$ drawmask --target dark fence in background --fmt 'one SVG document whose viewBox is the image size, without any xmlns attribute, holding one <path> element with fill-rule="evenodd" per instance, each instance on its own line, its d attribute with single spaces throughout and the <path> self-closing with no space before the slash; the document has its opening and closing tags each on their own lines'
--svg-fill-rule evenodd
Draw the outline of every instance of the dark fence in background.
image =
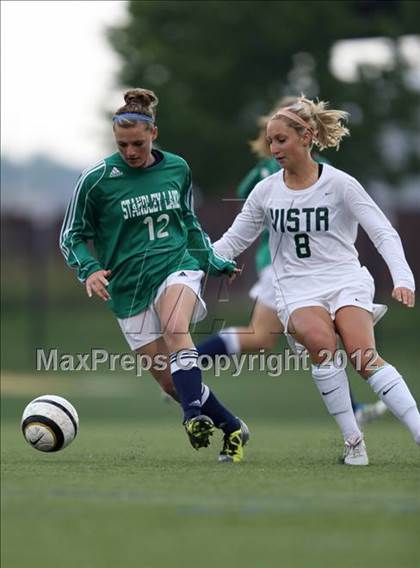
<svg viewBox="0 0 420 568">
<path fill-rule="evenodd" d="M 62 219 L 58 218 L 50 222 L 34 222 L 24 218 L 10 215 L 2 217 L 1 257 L 2 261 L 2 299 L 1 340 L 2 368 L 9 371 L 22 372 L 33 372 L 35 368 L 35 353 L 37 348 L 49 349 L 54 347 L 66 352 L 82 353 L 93 346 L 119 352 L 127 348 L 115 319 L 101 300 L 87 298 L 84 288 L 78 281 L 74 272 L 67 268 L 58 248 L 58 240 Z M 230 286 L 225 278 L 209 278 L 204 295 L 210 315 L 195 329 L 195 338 L 210 334 L 226 326 L 248 324 L 252 316 L 253 303 L 248 297 L 248 292 L 256 277 L 254 260 L 255 244 L 239 258 L 239 265 L 243 267 L 243 274 Z M 199 217 L 203 227 L 214 241 L 229 227 L 241 203 L 229 201 L 225 202 L 207 200 L 199 209 Z M 361 262 L 367 266 L 375 278 L 378 300 L 390 304 L 390 295 L 392 284 L 386 265 L 366 236 L 362 231 L 358 240 Z M 399 211 L 395 213 L 394 222 L 400 233 L 408 259 L 418 282 L 420 277 L 420 256 L 418 252 L 418 229 L 420 225 L 420 212 Z M 414 314 L 407 314 L 407 322 L 412 324 Z"/>
<path fill-rule="evenodd" d="M 80 294 L 80 286 L 75 277 L 75 273 L 67 268 L 58 247 L 58 241 L 62 218 L 58 218 L 51 222 L 35 222 L 25 218 L 8 215 L 2 217 L 2 228 L 1 251 L 3 271 L 2 302 L 6 303 L 24 299 L 18 291 L 25 287 L 31 289 L 31 296 L 34 304 L 46 301 L 45 296 L 52 295 L 52 299 L 59 302 L 73 299 L 75 294 Z M 395 211 L 394 223 L 401 237 L 408 261 L 414 273 L 417 282 L 420 282 L 420 249 L 419 245 L 420 211 L 410 212 L 406 211 Z M 220 237 L 230 225 L 235 215 L 240 210 L 240 202 L 208 201 L 200 208 L 199 217 L 202 225 L 213 241 Z M 361 263 L 367 266 L 375 278 L 377 294 L 382 295 L 390 293 L 392 282 L 387 267 L 365 233 L 361 229 L 357 242 Z M 254 260 L 255 244 L 239 258 L 239 264 L 244 267 L 243 274 L 234 284 L 236 294 L 245 295 L 256 278 Z M 48 284 L 48 278 L 53 278 L 53 291 Z M 19 282 L 19 278 L 24 279 L 27 283 Z"/>
</svg>

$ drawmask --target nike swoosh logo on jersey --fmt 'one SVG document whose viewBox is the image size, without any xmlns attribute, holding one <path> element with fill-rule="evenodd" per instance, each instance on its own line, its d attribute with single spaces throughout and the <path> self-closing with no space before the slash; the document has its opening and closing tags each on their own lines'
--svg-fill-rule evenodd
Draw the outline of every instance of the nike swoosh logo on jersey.
<svg viewBox="0 0 420 568">
<path fill-rule="evenodd" d="M 391 390 L 396 386 L 397 386 L 398 383 L 397 383 L 393 385 L 387 390 L 382 392 L 383 397 L 384 396 L 390 392 L 390 390 Z"/>
<path fill-rule="evenodd" d="M 325 396 L 330 394 L 340 388 L 339 386 L 327 392 L 321 392 L 322 395 Z"/>
</svg>

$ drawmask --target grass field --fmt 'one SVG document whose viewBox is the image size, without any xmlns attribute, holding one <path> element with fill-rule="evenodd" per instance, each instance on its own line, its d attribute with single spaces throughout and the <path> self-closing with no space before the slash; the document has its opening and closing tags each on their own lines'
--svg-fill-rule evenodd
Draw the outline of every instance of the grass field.
<svg viewBox="0 0 420 568">
<path fill-rule="evenodd" d="M 419 454 L 408 433 L 389 416 L 366 428 L 371 466 L 354 470 L 337 463 L 342 448 L 340 437 L 324 411 L 309 377 L 294 372 L 277 379 L 252 375 L 235 379 L 227 377 L 207 381 L 247 420 L 253 432 L 244 463 L 235 466 L 216 463 L 221 437 L 216 436 L 211 448 L 197 452 L 191 449 L 179 423 L 179 412 L 175 405 L 162 402 L 153 381 L 123 376 L 80 375 L 74 378 L 54 374 L 38 378 L 6 374 L 3 379 L 2 477 L 3 491 L 2 555 L 4 567 L 90 567 L 139 566 L 143 568 L 180 567 L 192 562 L 204 567 L 298 567 L 338 565 L 344 567 L 366 566 L 415 568 L 419 562 L 420 499 Z M 53 455 L 38 453 L 27 445 L 19 430 L 20 414 L 25 404 L 35 395 L 53 391 L 69 398 L 77 406 L 81 419 L 80 435 L 68 449 Z"/>
<path fill-rule="evenodd" d="M 128 567 L 159 568 L 198 565 L 203 568 L 340 567 L 417 568 L 420 564 L 420 455 L 409 434 L 390 415 L 365 428 L 371 466 L 364 468 L 348 468 L 338 463 L 343 444 L 332 420 L 328 417 L 308 373 L 289 372 L 276 379 L 259 372 L 241 374 L 241 378 L 205 376 L 205 380 L 226 403 L 246 420 L 253 434 L 243 463 L 234 466 L 216 463 L 222 437 L 216 435 L 211 448 L 196 452 L 190 447 L 180 423 L 180 413 L 175 404 L 165 404 L 150 377 L 136 378 L 133 373 L 35 373 L 29 369 L 34 359 L 29 350 L 22 354 L 20 340 L 26 323 L 11 312 L 3 322 L 6 338 L 3 347 L 7 369 L 2 380 L 2 564 L 6 568 Z M 20 416 L 25 405 L 36 396 L 49 393 L 65 396 L 76 406 L 80 416 L 80 433 L 71 446 L 58 454 L 43 454 L 28 447 L 20 431 Z M 79 351 L 96 336 L 97 346 L 119 351 L 124 345 L 109 315 L 96 309 L 84 316 L 62 311 L 59 316 L 49 315 L 47 346 L 57 346 L 64 351 Z M 418 314 L 395 307 L 379 329 L 382 351 L 405 375 L 416 397 L 420 401 L 418 335 Z M 371 390 L 353 375 L 352 384 L 359 400 L 373 401 Z"/>
</svg>

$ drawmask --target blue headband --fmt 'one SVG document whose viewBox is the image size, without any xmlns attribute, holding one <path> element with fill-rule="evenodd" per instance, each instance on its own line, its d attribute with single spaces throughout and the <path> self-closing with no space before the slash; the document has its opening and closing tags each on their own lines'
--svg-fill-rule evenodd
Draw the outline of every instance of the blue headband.
<svg viewBox="0 0 420 568">
<path fill-rule="evenodd" d="M 139 121 L 153 123 L 154 121 L 155 120 L 151 117 L 140 113 L 133 113 L 127 112 L 129 113 L 124 113 L 116 115 L 113 116 L 113 120 L 115 123 L 115 121 L 119 122 L 123 120 L 134 121 Z"/>
</svg>

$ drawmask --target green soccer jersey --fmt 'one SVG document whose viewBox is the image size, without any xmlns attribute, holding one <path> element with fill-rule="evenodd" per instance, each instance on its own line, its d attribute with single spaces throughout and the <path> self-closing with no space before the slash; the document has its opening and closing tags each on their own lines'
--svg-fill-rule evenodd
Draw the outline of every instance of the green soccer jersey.
<svg viewBox="0 0 420 568">
<path fill-rule="evenodd" d="M 79 179 L 66 213 L 60 237 L 60 246 L 69 266 L 77 269 L 79 278 L 83 283 L 91 273 L 101 269 L 111 270 L 110 283 L 108 290 L 111 296 L 110 307 L 119 318 L 126 318 L 138 314 L 151 304 L 159 287 L 168 275 L 179 270 L 199 270 L 216 275 L 232 272 L 236 264 L 216 255 L 207 236 L 200 227 L 193 210 L 191 173 L 187 163 L 180 157 L 170 153 L 153 150 L 156 160 L 155 164 L 147 168 L 135 168 L 128 166 L 117 152 L 83 172 Z M 90 252 L 87 242 L 93 240 L 95 256 Z"/>
</svg>

